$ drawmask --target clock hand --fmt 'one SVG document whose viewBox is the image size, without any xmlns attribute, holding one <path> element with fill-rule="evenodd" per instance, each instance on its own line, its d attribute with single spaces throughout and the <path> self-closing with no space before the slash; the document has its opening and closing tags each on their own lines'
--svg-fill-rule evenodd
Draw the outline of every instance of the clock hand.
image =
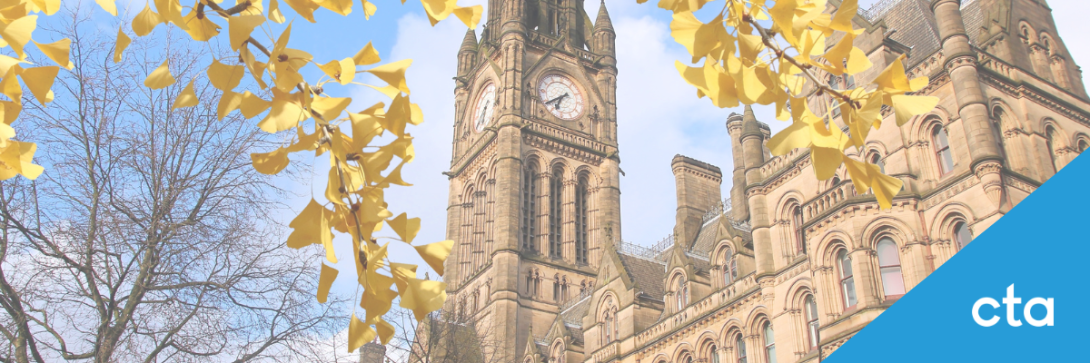
<svg viewBox="0 0 1090 363">
<path fill-rule="evenodd" d="M 478 121 L 478 125 L 483 124 L 487 110 L 487 105 L 481 110 L 480 115 Z"/>
<path fill-rule="evenodd" d="M 544 103 L 546 106 L 551 103 L 555 103 L 557 104 L 553 107 L 558 109 L 559 108 L 559 104 L 562 99 L 569 96 L 569 94 L 567 93 L 564 94 Z"/>
</svg>

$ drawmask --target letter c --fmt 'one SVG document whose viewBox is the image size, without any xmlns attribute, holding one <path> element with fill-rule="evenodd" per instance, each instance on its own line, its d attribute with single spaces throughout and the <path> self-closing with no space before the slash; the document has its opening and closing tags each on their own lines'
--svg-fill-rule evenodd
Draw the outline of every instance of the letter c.
<svg viewBox="0 0 1090 363">
<path fill-rule="evenodd" d="M 998 316 L 994 315 L 989 319 L 982 319 L 979 313 L 981 306 L 986 304 L 991 306 L 994 309 L 999 308 L 1000 304 L 995 299 L 988 297 L 978 299 L 975 303 L 972 310 L 972 315 L 975 322 L 982 327 L 990 327 L 996 324 L 1000 319 Z"/>
</svg>

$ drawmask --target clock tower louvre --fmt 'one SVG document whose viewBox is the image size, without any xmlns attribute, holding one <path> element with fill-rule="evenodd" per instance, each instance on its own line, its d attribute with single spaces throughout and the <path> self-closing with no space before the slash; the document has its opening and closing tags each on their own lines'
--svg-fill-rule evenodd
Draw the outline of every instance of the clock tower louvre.
<svg viewBox="0 0 1090 363">
<path fill-rule="evenodd" d="M 595 23 L 591 23 L 580 0 L 492 0 L 479 43 L 474 32 L 467 33 L 459 50 L 455 94 L 455 115 L 448 210 L 447 237 L 456 243 L 446 263 L 448 301 L 444 309 L 461 323 L 473 323 L 482 340 L 484 361 L 510 362 L 523 353 L 527 339 L 543 336 L 564 307 L 593 287 L 604 248 L 620 240 L 619 162 L 616 137 L 616 82 L 615 33 L 603 2 Z"/>
</svg>

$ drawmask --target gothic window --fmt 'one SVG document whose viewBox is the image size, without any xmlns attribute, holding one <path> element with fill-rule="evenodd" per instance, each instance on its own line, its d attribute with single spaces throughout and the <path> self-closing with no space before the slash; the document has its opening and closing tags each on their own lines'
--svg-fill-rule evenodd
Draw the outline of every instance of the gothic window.
<svg viewBox="0 0 1090 363">
<path fill-rule="evenodd" d="M 845 310 L 855 306 L 857 302 L 854 280 L 852 271 L 851 260 L 846 249 L 841 249 L 838 253 L 836 258 L 840 282 L 841 291 L 844 304 Z"/>
<path fill-rule="evenodd" d="M 942 176 L 952 171 L 954 163 L 946 131 L 940 126 L 935 126 L 932 132 L 932 143 L 934 148 L 935 156 L 939 166 L 939 175 Z"/>
<path fill-rule="evenodd" d="M 564 346 L 558 341 L 554 346 L 552 350 L 551 359 L 548 361 L 551 363 L 565 363 L 564 350 Z"/>
<path fill-rule="evenodd" d="M 882 283 L 886 297 L 903 295 L 905 292 L 905 288 L 899 258 L 898 248 L 895 242 L 888 237 L 882 237 L 877 244 L 877 251 Z"/>
<path fill-rule="evenodd" d="M 732 251 L 730 248 L 724 248 L 720 254 L 720 268 L 722 275 L 723 287 L 729 286 L 734 281 L 737 276 L 736 261 Z"/>
<path fill-rule="evenodd" d="M 676 286 L 675 295 L 675 305 L 676 311 L 680 311 L 684 309 L 688 302 L 688 289 L 686 281 L 684 275 L 679 275 Z"/>
<path fill-rule="evenodd" d="M 873 164 L 879 167 L 881 173 L 885 174 L 884 167 L 884 163 L 880 154 L 878 151 L 872 151 L 868 157 L 868 161 Z"/>
<path fill-rule="evenodd" d="M 575 193 L 575 216 L 576 230 L 575 237 L 576 263 L 582 264 L 586 264 L 588 259 L 587 257 L 588 203 L 587 199 L 588 189 L 588 181 L 585 175 L 579 178 Z"/>
<path fill-rule="evenodd" d="M 972 236 L 966 223 L 964 222 L 957 222 L 954 227 L 954 239 L 959 249 L 963 248 L 972 240 Z"/>
<path fill-rule="evenodd" d="M 1004 145 L 1002 132 L 1003 126 L 1002 118 L 1003 116 L 1003 109 L 997 106 L 993 111 L 993 120 L 994 124 L 993 131 L 993 137 L 995 138 L 998 148 L 999 155 L 1003 162 L 1006 162 L 1006 151 Z"/>
<path fill-rule="evenodd" d="M 561 244 L 562 228 L 563 221 L 562 216 L 563 170 L 558 166 L 553 169 L 550 181 L 550 193 L 549 200 L 550 204 L 549 225 L 550 257 L 558 258 L 562 258 Z"/>
<path fill-rule="evenodd" d="M 747 355 L 745 343 L 742 334 L 738 334 L 735 339 L 736 361 L 738 363 L 747 363 Z"/>
<path fill-rule="evenodd" d="M 773 329 L 771 324 L 772 323 L 768 322 L 765 324 L 763 337 L 765 344 L 765 351 L 768 363 L 776 363 L 776 353 L 774 335 Z"/>
<path fill-rule="evenodd" d="M 527 296 L 532 298 L 534 294 L 533 293 L 533 276 L 532 272 L 528 272 L 526 280 L 526 284 L 527 288 L 526 292 Z"/>
<path fill-rule="evenodd" d="M 1077 144 L 1077 149 L 1080 154 L 1087 149 L 1090 148 L 1090 143 L 1089 143 L 1085 140 L 1079 140 Z"/>
<path fill-rule="evenodd" d="M 521 211 L 522 213 L 522 226 L 521 230 L 522 234 L 523 249 L 530 252 L 537 252 L 537 247 L 535 241 L 536 229 L 537 219 L 536 221 L 537 208 L 536 204 L 538 198 L 536 178 L 536 165 L 532 163 L 524 170 L 523 176 L 522 195 L 523 198 Z"/>
<path fill-rule="evenodd" d="M 807 328 L 809 346 L 811 350 L 817 348 L 819 343 L 818 339 L 819 335 L 818 331 L 819 327 L 817 305 L 812 295 L 807 295 L 804 301 L 804 310 Z"/>
<path fill-rule="evenodd" d="M 561 302 L 562 298 L 561 297 L 561 283 L 559 275 L 554 275 L 553 293 L 554 301 L 559 302 Z"/>
<path fill-rule="evenodd" d="M 680 361 L 680 363 L 693 363 L 693 358 L 691 354 L 687 353 L 683 353 L 683 357 Z"/>
<path fill-rule="evenodd" d="M 1051 164 L 1054 168 L 1054 170 L 1058 172 L 1060 168 L 1059 167 L 1056 162 L 1057 161 L 1057 157 L 1055 148 L 1057 147 L 1056 138 L 1057 133 L 1053 127 L 1049 126 L 1046 129 L 1046 146 L 1047 146 Z"/>
<path fill-rule="evenodd" d="M 710 344 L 704 349 L 702 361 L 712 363 L 720 363 L 719 357 L 717 353 L 717 348 L 715 344 Z"/>
<path fill-rule="evenodd" d="M 803 227 L 803 211 L 801 206 L 797 205 L 792 210 L 792 224 L 796 246 L 796 251 L 798 255 L 806 255 L 806 244 Z"/>
<path fill-rule="evenodd" d="M 601 319 L 598 321 L 601 323 L 600 330 L 601 345 L 603 346 L 612 342 L 616 339 L 616 323 L 616 309 L 612 297 L 607 295 L 605 302 L 602 306 L 602 312 Z"/>
</svg>

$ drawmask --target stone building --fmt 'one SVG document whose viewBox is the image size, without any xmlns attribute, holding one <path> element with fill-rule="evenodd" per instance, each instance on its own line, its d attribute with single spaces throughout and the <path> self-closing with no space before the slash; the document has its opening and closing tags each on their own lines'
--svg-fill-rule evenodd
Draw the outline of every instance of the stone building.
<svg viewBox="0 0 1090 363">
<path fill-rule="evenodd" d="M 881 211 L 870 193 L 857 193 L 842 169 L 831 180 L 816 180 L 806 149 L 773 158 L 764 145 L 771 133 L 748 109 L 725 120 L 733 161 L 729 199 L 720 196 L 723 173 L 718 167 L 679 155 L 672 162 L 677 198 L 676 226 L 668 239 L 648 248 L 622 242 L 621 229 L 616 100 L 616 36 L 604 3 L 593 23 L 580 0 L 491 0 L 481 40 L 468 31 L 458 54 L 456 105 L 447 234 L 457 245 L 447 262 L 448 312 L 477 321 L 477 329 L 498 340 L 491 355 L 501 362 L 747 362 L 815 362 L 827 356 L 1090 145 L 1090 107 L 1080 71 L 1070 57 L 1044 0 L 885 0 L 854 17 L 855 26 L 866 31 L 854 40 L 875 65 L 870 71 L 851 77 L 827 77 L 829 84 L 841 89 L 867 84 L 892 61 L 905 54 L 909 77 L 928 76 L 931 83 L 920 92 L 941 98 L 938 108 L 899 127 L 886 109 L 884 127 L 869 134 L 865 148 L 852 152 L 905 182 L 891 210 Z M 814 93 L 811 105 L 830 102 Z M 830 12 L 841 1 L 829 0 Z"/>
</svg>

